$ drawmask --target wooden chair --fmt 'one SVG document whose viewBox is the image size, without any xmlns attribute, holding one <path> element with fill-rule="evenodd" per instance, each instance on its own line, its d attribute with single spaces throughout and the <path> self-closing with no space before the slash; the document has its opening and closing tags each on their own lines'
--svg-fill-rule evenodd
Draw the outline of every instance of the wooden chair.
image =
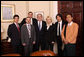
<svg viewBox="0 0 84 57">
<path fill-rule="evenodd" d="M 31 54 L 30 56 L 57 56 L 55 53 L 49 50 L 44 50 L 42 51 L 37 51 Z"/>
</svg>

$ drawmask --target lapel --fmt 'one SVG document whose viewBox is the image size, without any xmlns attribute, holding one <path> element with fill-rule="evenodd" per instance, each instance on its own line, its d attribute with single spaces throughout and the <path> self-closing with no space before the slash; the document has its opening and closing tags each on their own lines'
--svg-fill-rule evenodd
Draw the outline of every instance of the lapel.
<svg viewBox="0 0 84 57">
<path fill-rule="evenodd" d="M 32 35 L 33 29 L 33 25 L 31 25 L 31 35 Z M 33 36 L 31 36 L 31 37 L 32 37 Z"/>
<path fill-rule="evenodd" d="M 41 31 L 43 28 L 43 22 L 42 20 L 42 24 Z"/>
<path fill-rule="evenodd" d="M 18 31 L 18 30 L 15 24 L 13 23 L 15 29 Z"/>
<path fill-rule="evenodd" d="M 58 27 L 58 21 L 56 26 Z"/>
<path fill-rule="evenodd" d="M 62 28 L 63 30 L 64 21 L 62 21 Z"/>
<path fill-rule="evenodd" d="M 39 32 L 38 22 L 38 20 L 36 24 L 37 24 L 37 27 L 36 27 L 38 30 Z"/>
<path fill-rule="evenodd" d="M 53 24 L 51 25 L 50 26 L 47 30 L 50 30 L 51 29 Z"/>
<path fill-rule="evenodd" d="M 25 31 L 29 36 L 29 32 L 26 25 L 25 26 Z"/>
<path fill-rule="evenodd" d="M 29 36 L 29 32 L 26 25 L 25 26 L 25 30 L 28 34 Z M 31 26 L 31 36 L 32 34 L 33 29 L 32 28 L 33 28 L 32 25 Z"/>
</svg>

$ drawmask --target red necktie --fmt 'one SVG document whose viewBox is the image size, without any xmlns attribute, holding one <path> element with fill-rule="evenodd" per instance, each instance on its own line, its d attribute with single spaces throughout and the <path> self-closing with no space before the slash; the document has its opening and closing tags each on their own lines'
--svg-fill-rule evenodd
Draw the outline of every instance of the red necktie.
<svg viewBox="0 0 84 57">
<path fill-rule="evenodd" d="M 17 23 L 17 28 L 20 33 L 20 30 L 18 25 Z"/>
</svg>

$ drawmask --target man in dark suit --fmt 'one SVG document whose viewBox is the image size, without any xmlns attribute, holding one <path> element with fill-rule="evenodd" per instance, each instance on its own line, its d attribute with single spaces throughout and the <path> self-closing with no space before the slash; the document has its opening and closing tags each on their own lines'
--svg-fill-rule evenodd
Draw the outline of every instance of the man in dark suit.
<svg viewBox="0 0 84 57">
<path fill-rule="evenodd" d="M 13 48 L 15 53 L 21 53 L 22 51 L 21 46 L 22 48 L 21 44 L 21 40 L 20 29 L 18 22 L 19 20 L 19 16 L 18 15 L 14 15 L 13 20 L 14 18 L 14 23 L 9 25 L 7 33 L 8 35 L 11 39 L 11 44 Z"/>
<path fill-rule="evenodd" d="M 24 55 L 26 56 L 30 56 L 31 52 L 32 54 L 33 44 L 35 44 L 36 36 L 36 34 L 34 26 L 30 24 L 31 22 L 31 18 L 27 17 L 26 20 L 26 24 L 23 25 L 21 29 L 21 38 L 22 44 L 24 47 Z"/>
<path fill-rule="evenodd" d="M 35 25 L 36 24 L 36 20 L 37 19 L 33 18 L 33 14 L 34 13 L 30 12 L 28 13 L 28 17 L 32 18 L 31 19 L 31 25 Z M 27 19 L 25 18 L 21 21 L 20 26 L 21 27 L 23 27 L 21 26 L 27 22 L 25 20 Z"/>
<path fill-rule="evenodd" d="M 63 28 L 63 26 L 65 23 L 63 20 L 62 15 L 61 14 L 57 14 L 56 18 L 57 20 L 57 22 L 55 24 L 55 31 L 57 43 L 58 53 L 59 56 L 62 56 L 62 41 L 61 36 L 61 32 Z"/>
<path fill-rule="evenodd" d="M 46 26 L 46 22 L 44 21 L 42 21 L 43 16 L 41 15 L 43 14 L 37 14 L 37 18 L 38 22 L 37 20 L 35 27 L 36 33 L 36 42 L 35 47 L 35 51 L 38 51 L 40 46 L 41 46 L 41 50 L 45 50 L 45 36 Z"/>
</svg>

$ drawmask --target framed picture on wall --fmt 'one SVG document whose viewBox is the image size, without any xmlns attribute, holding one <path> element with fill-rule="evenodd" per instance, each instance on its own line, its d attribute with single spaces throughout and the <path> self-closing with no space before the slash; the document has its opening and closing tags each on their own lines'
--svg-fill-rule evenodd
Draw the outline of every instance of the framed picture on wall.
<svg viewBox="0 0 84 57">
<path fill-rule="evenodd" d="M 37 11 L 39 12 L 34 12 L 34 16 L 37 20 L 37 15 L 40 14 L 42 14 L 44 20 L 44 12 L 42 11 Z"/>
<path fill-rule="evenodd" d="M 3 4 L 5 5 L 1 4 L 1 22 L 13 22 L 13 17 L 15 13 L 15 5 L 7 5 Z"/>
</svg>

